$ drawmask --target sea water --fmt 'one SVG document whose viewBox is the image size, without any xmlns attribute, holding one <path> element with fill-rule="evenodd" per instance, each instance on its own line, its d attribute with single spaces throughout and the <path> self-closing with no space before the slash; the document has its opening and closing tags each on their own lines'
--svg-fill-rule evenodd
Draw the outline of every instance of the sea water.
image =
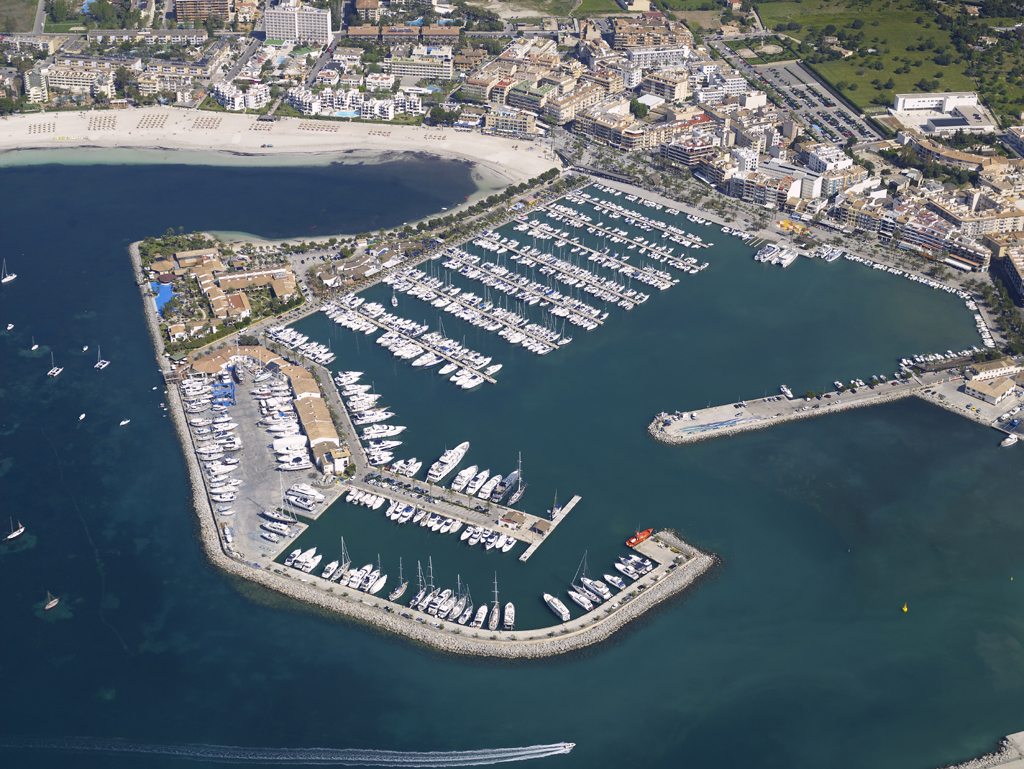
<svg viewBox="0 0 1024 769">
<path fill-rule="evenodd" d="M 184 463 L 169 417 L 126 251 L 128 242 L 178 226 L 308 239 L 312 223 L 336 233 L 392 226 L 457 202 L 473 191 L 467 168 L 444 179 L 426 202 L 413 181 L 426 170 L 411 160 L 388 170 L 395 184 L 376 197 L 375 177 L 356 168 L 221 168 L 165 166 L 31 166 L 1 170 L 2 254 L 19 278 L 2 289 L 0 345 L 2 515 L 27 524 L 27 534 L 2 548 L 2 717 L 5 766 L 179 766 L 174 753 L 212 763 L 207 744 L 253 749 L 485 751 L 576 742 L 572 753 L 534 759 L 538 765 L 627 766 L 931 767 L 984 752 L 1020 726 L 1024 705 L 1024 618 L 1019 451 L 999 449 L 997 433 L 914 399 L 679 448 L 656 444 L 644 431 L 654 413 L 771 394 L 784 382 L 797 392 L 891 370 L 900 355 L 977 344 L 970 314 L 956 298 L 851 263 L 801 260 L 786 270 L 755 263 L 741 243 L 714 231 L 715 247 L 697 253 L 710 267 L 627 313 L 612 307 L 606 325 L 541 358 L 401 294 L 397 313 L 432 325 L 503 364 L 498 383 L 466 393 L 316 314 L 297 325 L 339 353 L 334 369 L 361 369 L 407 429 L 399 455 L 431 461 L 447 447 L 471 440 L 466 462 L 508 475 L 521 455 L 529 489 L 519 507 L 536 514 L 579 493 L 583 500 L 527 564 L 420 529 L 396 529 L 376 513 L 338 503 L 303 536 L 328 552 L 342 535 L 359 566 L 378 557 L 394 580 L 400 556 L 408 576 L 431 556 L 438 585 L 467 580 L 477 604 L 489 599 L 496 572 L 501 602 L 513 600 L 524 628 L 551 622 L 539 592 L 563 594 L 586 550 L 591 575 L 607 571 L 636 527 L 669 527 L 722 559 L 709 577 L 603 644 L 566 657 L 516 664 L 448 657 L 300 605 L 208 567 L 197 540 Z M 100 345 L 111 367 L 97 372 L 83 344 Z M 311 754 L 275 754 L 277 761 L 303 764 Z M 51 613 L 42 610 L 47 589 L 62 599 Z M 51 350 L 64 373 L 47 379 Z M 367 296 L 386 303 L 391 291 L 377 286 Z M 151 748 L 128 754 L 116 740 Z"/>
</svg>

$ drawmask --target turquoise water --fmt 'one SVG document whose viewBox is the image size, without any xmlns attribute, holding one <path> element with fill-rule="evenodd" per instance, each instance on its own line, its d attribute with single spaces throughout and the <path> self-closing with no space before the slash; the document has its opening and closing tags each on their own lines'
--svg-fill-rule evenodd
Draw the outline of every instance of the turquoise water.
<svg viewBox="0 0 1024 769">
<path fill-rule="evenodd" d="M 1020 726 L 1024 706 L 1024 528 L 1020 513 L 1020 452 L 999 449 L 997 434 L 914 399 L 678 449 L 653 443 L 644 430 L 653 413 L 772 393 L 784 381 L 797 391 L 892 370 L 899 355 L 976 344 L 970 313 L 953 297 L 848 263 L 800 260 L 787 270 L 755 264 L 745 246 L 714 232 L 715 248 L 701 253 L 712 266 L 628 313 L 613 308 L 606 325 L 541 358 L 443 314 L 446 332 L 503 363 L 499 385 L 465 393 L 316 315 L 298 324 L 340 353 L 335 367 L 362 369 L 405 425 L 403 453 L 431 461 L 446 445 L 471 440 L 470 462 L 507 474 L 521 451 L 529 488 L 521 506 L 534 513 L 579 492 L 584 500 L 528 564 L 410 529 L 393 531 L 380 514 L 337 505 L 306 536 L 328 547 L 341 534 L 360 564 L 380 556 L 390 571 L 433 557 L 437 582 L 467 579 L 479 604 L 497 571 L 502 600 L 514 600 L 526 625 L 547 620 L 537 592 L 563 588 L 586 549 L 592 571 L 605 570 L 635 526 L 670 526 L 723 559 L 707 580 L 603 645 L 565 658 L 521 665 L 453 659 L 321 614 L 227 577 L 205 565 L 196 541 L 183 460 L 168 419 L 125 248 L 131 240 L 179 226 L 301 238 L 318 221 L 337 233 L 408 220 L 462 199 L 473 190 L 466 168 L 458 165 L 425 195 L 413 190 L 416 174 L 444 172 L 410 164 L 371 168 L 31 167 L 0 170 L 3 253 L 19 278 L 2 290 L 0 346 L 2 513 L 28 525 L 28 533 L 1 553 L 3 739 L 84 737 L 141 743 L 424 750 L 464 750 L 573 741 L 574 753 L 534 762 L 562 766 L 627 766 L 930 767 L 982 753 Z M 172 758 L 3 748 L 5 766 L 178 766 Z M 399 313 L 436 325 L 436 309 L 401 295 Z M 275 206 L 238 198 L 240 190 L 289 190 Z M 112 366 L 97 373 L 85 345 L 101 344 Z M 56 381 L 45 378 L 51 349 L 66 368 Z M 47 589 L 62 597 L 57 610 L 41 611 Z M 375 198 L 374 177 L 399 179 Z M 391 291 L 379 286 L 368 295 L 385 302 Z"/>
</svg>

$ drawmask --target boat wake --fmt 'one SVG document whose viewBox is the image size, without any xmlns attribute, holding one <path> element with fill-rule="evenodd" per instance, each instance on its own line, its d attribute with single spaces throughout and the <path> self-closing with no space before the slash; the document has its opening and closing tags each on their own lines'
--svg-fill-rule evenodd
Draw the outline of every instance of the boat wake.
<svg viewBox="0 0 1024 769">
<path fill-rule="evenodd" d="M 253 748 L 195 744 L 173 745 L 142 744 L 116 740 L 100 740 L 85 738 L 43 739 L 5 737 L 0 743 L 0 747 L 7 749 L 45 750 L 65 752 L 91 752 L 170 756 L 186 760 L 209 761 L 223 763 L 406 767 L 444 767 L 479 766 L 544 758 L 560 754 L 567 754 L 575 747 L 575 743 L 559 743 L 524 747 L 461 751 L 419 752 L 317 748 Z"/>
</svg>

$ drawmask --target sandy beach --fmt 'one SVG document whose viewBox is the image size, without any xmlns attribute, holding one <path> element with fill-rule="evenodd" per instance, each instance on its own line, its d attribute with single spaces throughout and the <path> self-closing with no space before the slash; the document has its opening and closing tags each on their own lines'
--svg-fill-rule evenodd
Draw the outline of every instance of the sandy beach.
<svg viewBox="0 0 1024 769">
<path fill-rule="evenodd" d="M 450 130 L 381 124 L 317 121 L 298 118 L 281 118 L 274 123 L 258 122 L 255 115 L 188 110 L 171 107 L 151 107 L 134 109 L 13 115 L 0 120 L 0 155 L 5 166 L 39 161 L 38 154 L 26 150 L 79 150 L 86 148 L 110 150 L 152 150 L 173 153 L 154 162 L 186 162 L 211 165 L 263 163 L 273 165 L 343 162 L 360 163 L 379 162 L 391 153 L 420 152 L 475 164 L 474 179 L 483 193 L 524 181 L 560 163 L 547 157 L 541 144 Z M 89 162 L 132 162 L 124 156 L 90 153 Z"/>
</svg>

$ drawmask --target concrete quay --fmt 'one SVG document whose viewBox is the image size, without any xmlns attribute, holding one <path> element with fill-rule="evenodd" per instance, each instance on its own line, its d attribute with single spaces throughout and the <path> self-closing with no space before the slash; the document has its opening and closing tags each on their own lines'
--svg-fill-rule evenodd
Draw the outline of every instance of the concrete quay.
<svg viewBox="0 0 1024 769">
<path fill-rule="evenodd" d="M 574 495 L 569 502 L 562 508 L 553 512 L 552 518 L 549 524 L 549 528 L 544 536 L 550 535 L 558 525 L 577 504 L 582 498 L 578 495 Z M 544 537 L 533 542 L 523 554 L 518 558 L 522 562 L 526 562 L 540 546 L 544 540 Z"/>
<path fill-rule="evenodd" d="M 809 401 L 800 396 L 790 400 L 781 395 L 711 407 L 691 412 L 677 412 L 671 415 L 661 414 L 648 426 L 648 432 L 655 440 L 670 444 L 684 444 L 761 429 L 796 420 L 816 417 L 848 410 L 892 402 L 913 396 L 1005 433 L 1006 429 L 1000 426 L 1000 418 L 1017 405 L 1024 405 L 1024 393 L 1018 389 L 1017 394 L 996 405 L 985 403 L 966 394 L 964 378 L 939 371 L 924 374 L 909 380 L 880 383 L 873 390 L 867 387 L 841 393 L 835 391 Z"/>
</svg>

